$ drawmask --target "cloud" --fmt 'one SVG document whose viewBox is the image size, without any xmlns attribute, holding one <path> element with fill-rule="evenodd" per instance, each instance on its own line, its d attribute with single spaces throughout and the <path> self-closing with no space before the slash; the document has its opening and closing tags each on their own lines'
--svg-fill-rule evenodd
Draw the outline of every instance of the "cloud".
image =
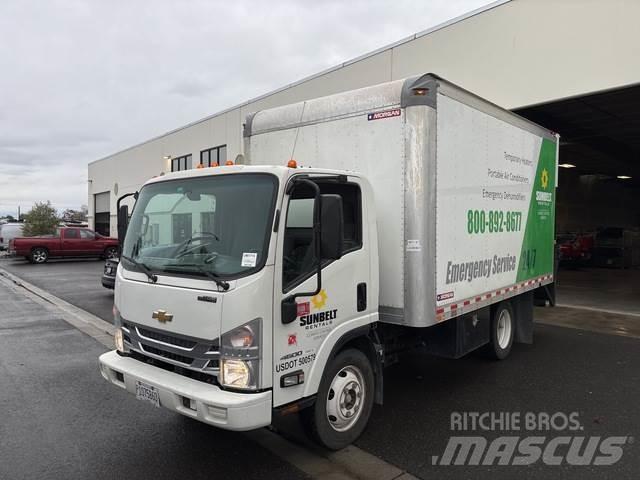
<svg viewBox="0 0 640 480">
<path fill-rule="evenodd" d="M 0 1 L 0 63 L 3 67 L 0 89 L 0 210 L 48 198 L 59 208 L 86 203 L 86 163 L 297 80 L 427 28 L 490 2 L 486 0 L 395 0 L 369 0 L 301 2 L 297 0 L 259 1 L 193 0 L 185 3 L 172 0 L 114 0 L 107 2 L 89 2 L 78 0 L 49 0 L 45 2 Z"/>
<path fill-rule="evenodd" d="M 212 84 L 208 84 L 204 81 L 192 80 L 185 80 L 177 83 L 167 91 L 168 93 L 190 98 L 195 98 L 202 97 L 211 92 L 213 88 Z"/>
</svg>

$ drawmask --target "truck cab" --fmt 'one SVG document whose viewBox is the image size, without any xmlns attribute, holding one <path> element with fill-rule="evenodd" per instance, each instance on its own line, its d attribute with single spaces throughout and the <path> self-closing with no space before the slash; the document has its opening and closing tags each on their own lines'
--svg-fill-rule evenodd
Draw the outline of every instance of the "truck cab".
<svg viewBox="0 0 640 480">
<path fill-rule="evenodd" d="M 100 357 L 102 376 L 142 398 L 213 425 L 233 430 L 248 430 L 271 424 L 273 410 L 312 400 L 320 386 L 327 361 L 336 354 L 335 349 L 359 337 L 369 339 L 370 325 L 377 320 L 378 295 L 376 218 L 369 183 L 355 172 L 322 169 L 237 165 L 180 172 L 152 179 L 141 189 L 130 220 L 117 273 L 115 304 L 117 350 Z M 367 417 L 373 402 L 373 367 L 358 369 L 354 367 L 338 378 L 335 400 L 328 405 L 337 435 L 358 420 L 363 411 Z M 375 350 L 365 350 L 372 366 L 375 362 Z"/>
</svg>

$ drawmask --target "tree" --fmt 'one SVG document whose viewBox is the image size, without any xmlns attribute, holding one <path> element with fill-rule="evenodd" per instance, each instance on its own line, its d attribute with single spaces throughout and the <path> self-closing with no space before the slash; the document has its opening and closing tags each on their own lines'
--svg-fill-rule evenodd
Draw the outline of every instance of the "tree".
<svg viewBox="0 0 640 480">
<path fill-rule="evenodd" d="M 56 210 L 52 206 L 49 200 L 46 202 L 37 202 L 33 207 L 29 213 L 25 215 L 25 223 L 23 233 L 24 236 L 30 236 L 54 234 L 59 221 Z"/>
<path fill-rule="evenodd" d="M 67 222 L 83 223 L 87 221 L 87 213 L 83 207 L 86 207 L 83 205 L 80 210 L 68 209 L 64 210 L 62 217 L 62 221 Z"/>
</svg>

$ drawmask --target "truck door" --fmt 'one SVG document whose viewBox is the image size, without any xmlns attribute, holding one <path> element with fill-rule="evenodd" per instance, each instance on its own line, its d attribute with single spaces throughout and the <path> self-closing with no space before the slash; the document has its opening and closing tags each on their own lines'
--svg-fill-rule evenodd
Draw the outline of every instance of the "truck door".
<svg viewBox="0 0 640 480">
<path fill-rule="evenodd" d="M 91 231 L 87 229 L 80 229 L 80 235 L 82 242 L 81 247 L 84 255 L 93 256 L 100 256 L 104 249 L 104 242 Z"/>
<path fill-rule="evenodd" d="M 62 247 L 60 253 L 61 256 L 76 256 L 81 254 L 82 250 L 83 241 L 80 236 L 80 230 L 76 228 L 66 228 L 61 230 L 62 242 Z"/>
<path fill-rule="evenodd" d="M 322 194 L 336 194 L 342 196 L 344 226 L 343 256 L 337 260 L 323 262 L 321 289 L 317 295 L 297 297 L 296 318 L 290 323 L 282 323 L 282 301 L 295 293 L 312 292 L 317 288 L 317 260 L 314 255 L 313 240 L 313 199 L 310 191 L 296 186 L 284 199 L 280 226 L 282 234 L 278 236 L 274 303 L 273 376 L 274 406 L 279 406 L 316 393 L 313 379 L 321 372 L 329 352 L 342 331 L 351 329 L 344 324 L 361 322 L 368 323 L 368 304 L 367 291 L 370 281 L 370 268 L 368 232 L 363 221 L 365 214 L 361 186 L 357 179 L 339 182 L 324 179 L 315 181 Z M 303 384 L 284 387 L 284 378 L 291 376 L 296 372 L 303 372 L 305 380 Z"/>
</svg>

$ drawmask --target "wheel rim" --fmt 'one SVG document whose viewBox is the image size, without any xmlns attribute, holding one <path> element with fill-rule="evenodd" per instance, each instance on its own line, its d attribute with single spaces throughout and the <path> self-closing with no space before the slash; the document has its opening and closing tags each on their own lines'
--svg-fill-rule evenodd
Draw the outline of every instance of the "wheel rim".
<svg viewBox="0 0 640 480">
<path fill-rule="evenodd" d="M 507 309 L 503 309 L 500 313 L 497 324 L 497 336 L 498 344 L 501 349 L 506 349 L 509 345 L 511 334 L 511 317 L 510 313 Z"/>
<path fill-rule="evenodd" d="M 351 428 L 357 421 L 361 414 L 365 399 L 365 387 L 364 378 L 361 371 L 352 364 L 341 369 L 334 378 L 329 389 L 327 397 L 326 406 L 327 418 L 333 429 L 339 432 L 343 432 Z"/>
<path fill-rule="evenodd" d="M 107 259 L 113 259 L 117 258 L 117 250 L 115 249 L 108 249 L 106 255 Z"/>
<path fill-rule="evenodd" d="M 46 254 L 44 251 L 40 250 L 36 250 L 33 254 L 34 261 L 38 263 L 41 263 L 45 261 L 46 259 Z"/>
</svg>

